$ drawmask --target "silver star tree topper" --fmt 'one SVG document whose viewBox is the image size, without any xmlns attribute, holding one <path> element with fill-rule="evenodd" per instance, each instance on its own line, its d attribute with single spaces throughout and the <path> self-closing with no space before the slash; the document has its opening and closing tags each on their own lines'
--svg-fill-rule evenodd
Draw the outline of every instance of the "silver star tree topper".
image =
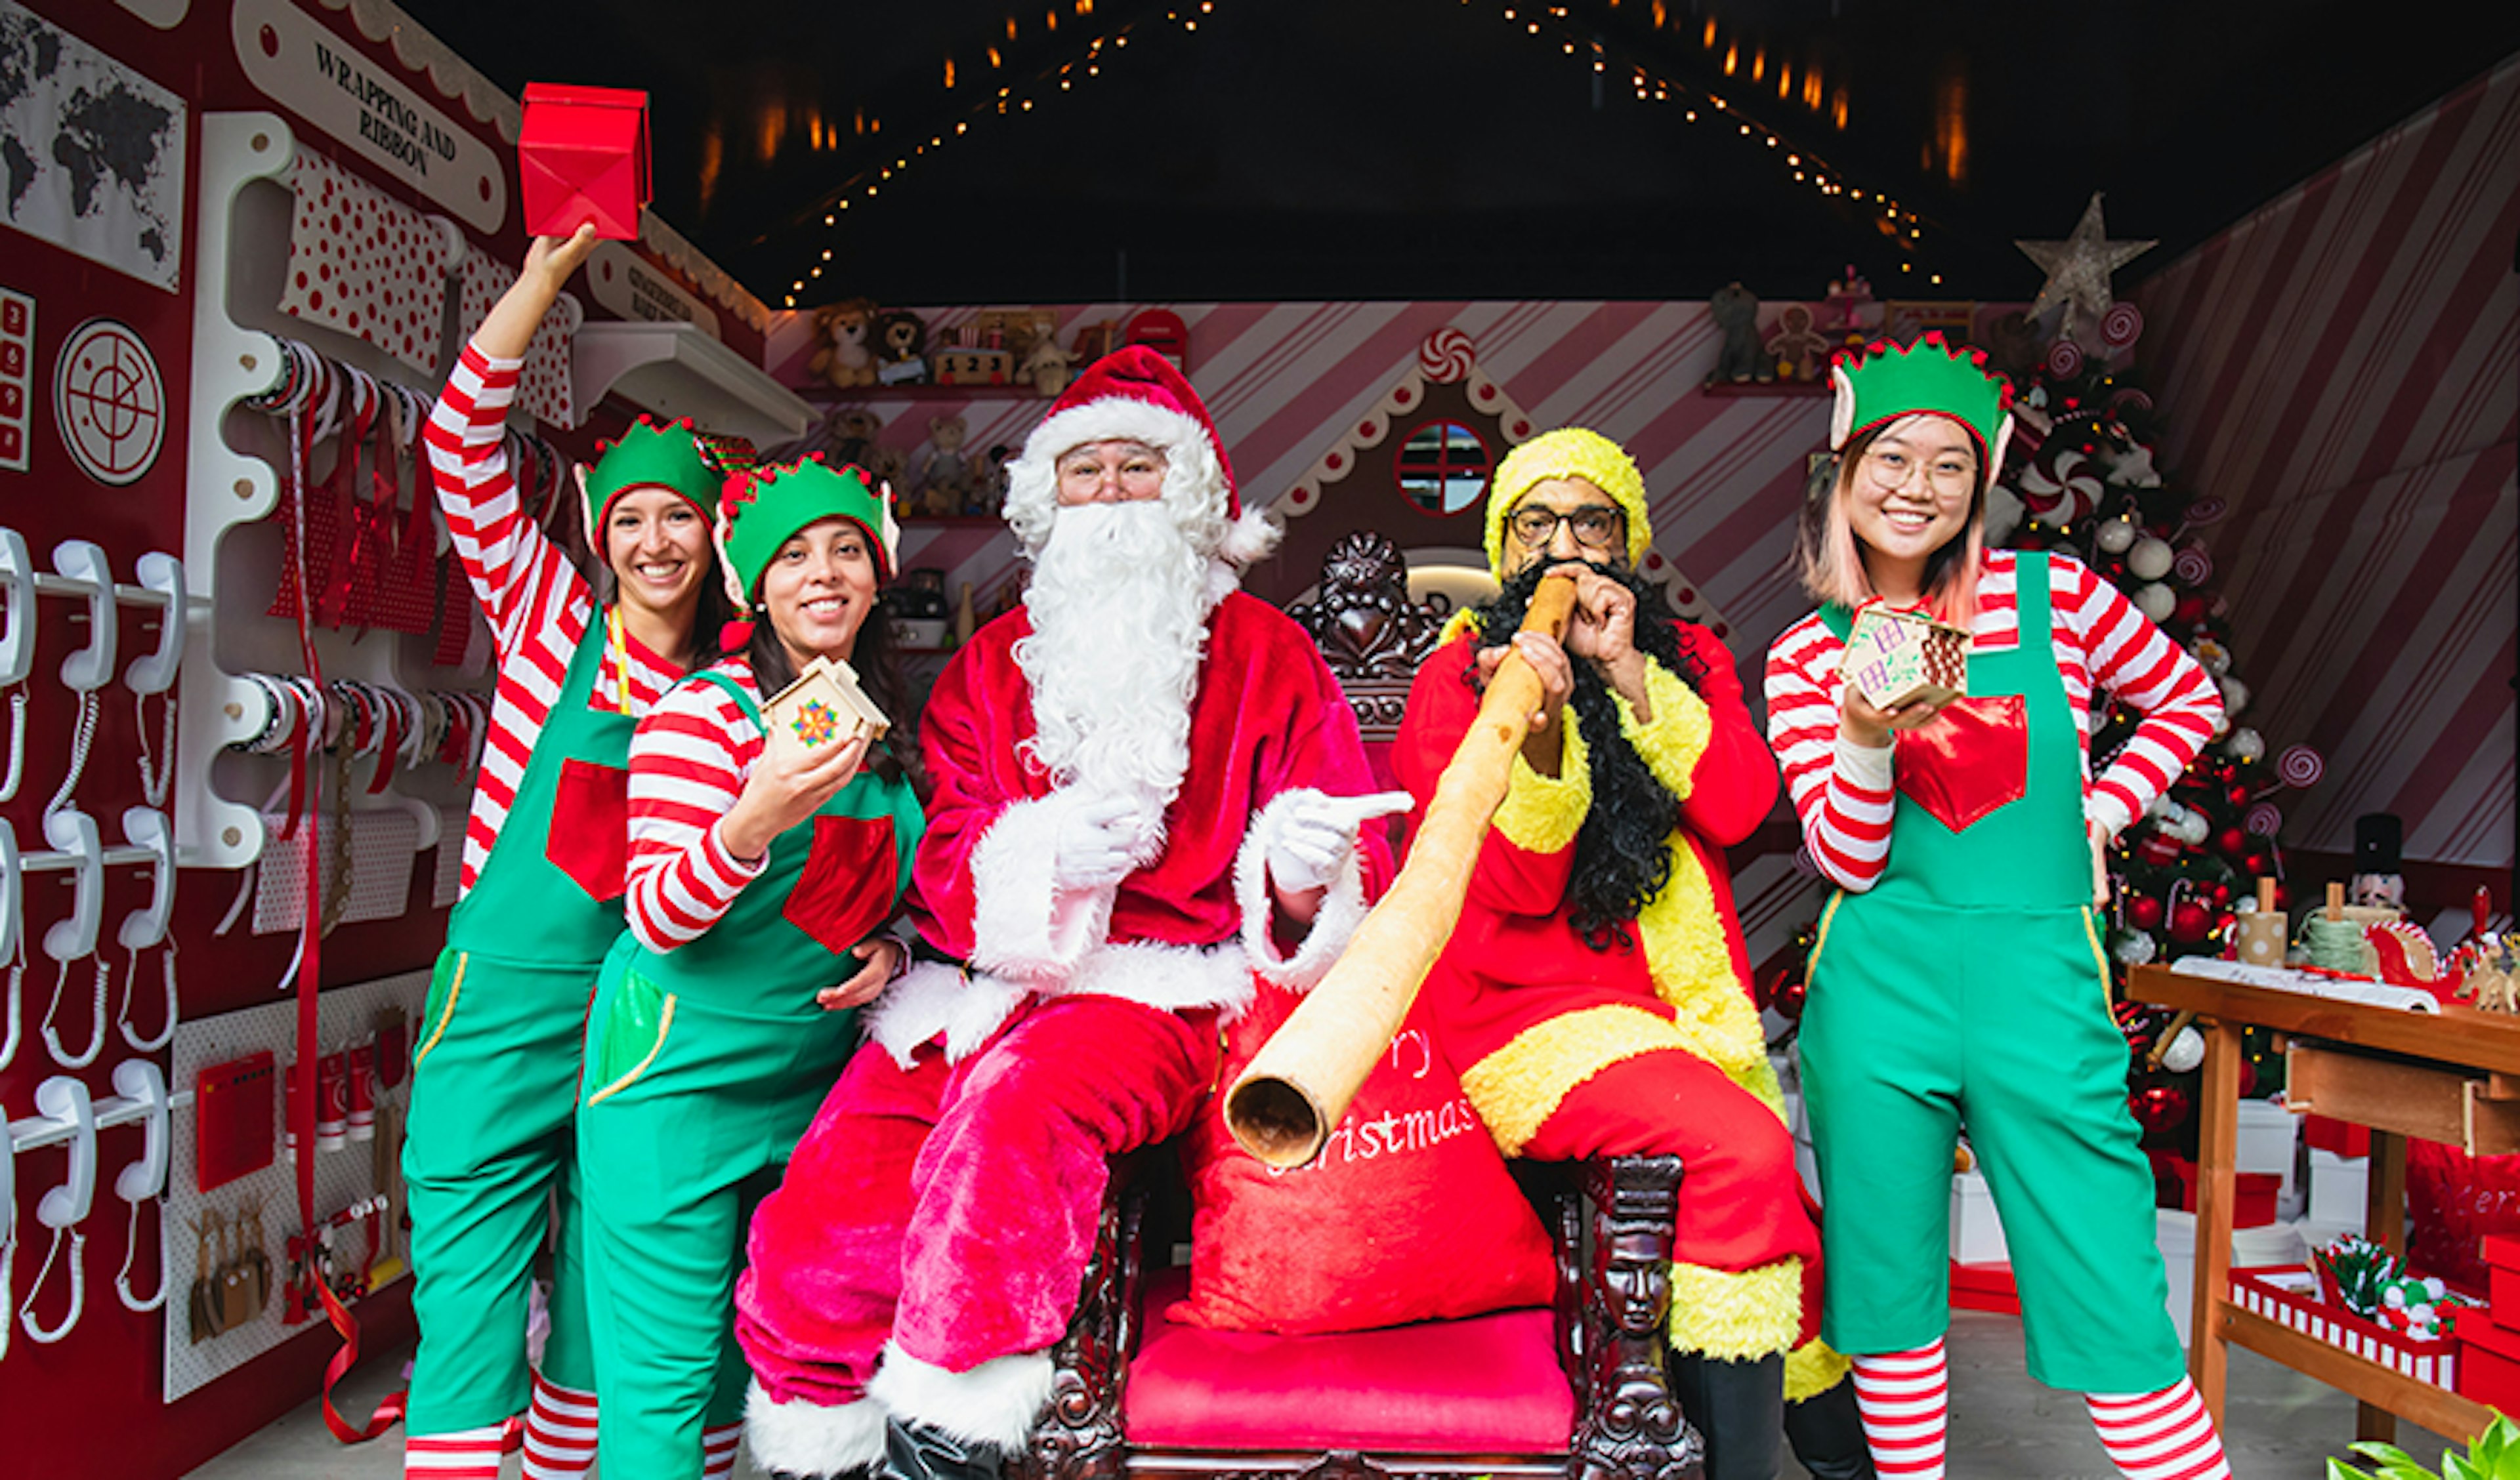
<svg viewBox="0 0 2520 1480">
<path fill-rule="evenodd" d="M 2102 219 L 2102 194 L 2094 192 L 2071 236 L 2063 241 L 2017 240 L 2015 245 L 2049 275 L 2029 309 L 2028 317 L 2035 321 L 2061 305 L 2060 335 L 2073 338 L 2077 322 L 2096 323 L 2112 307 L 2111 273 L 2157 246 L 2157 240 L 2107 240 Z"/>
</svg>

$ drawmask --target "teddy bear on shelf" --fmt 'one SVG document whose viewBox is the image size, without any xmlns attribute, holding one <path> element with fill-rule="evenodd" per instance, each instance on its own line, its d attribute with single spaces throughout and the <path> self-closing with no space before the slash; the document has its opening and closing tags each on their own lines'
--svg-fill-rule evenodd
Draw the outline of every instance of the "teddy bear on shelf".
<svg viewBox="0 0 2520 1480">
<path fill-rule="evenodd" d="M 1710 299 L 1710 312 L 1723 335 L 1723 344 L 1708 383 L 1763 381 L 1774 380 L 1774 372 L 1764 353 L 1758 330 L 1758 298 L 1738 281 L 1727 285 Z"/>
<path fill-rule="evenodd" d="M 1059 346 L 1055 331 L 1045 327 L 1024 350 L 1014 378 L 1020 382 L 1030 383 L 1041 395 L 1055 397 L 1065 391 L 1076 356 Z"/>
<path fill-rule="evenodd" d="M 926 329 L 922 321 L 908 311 L 894 310 L 878 316 L 875 333 L 878 381 L 885 385 L 924 383 L 929 376 L 926 361 Z"/>
<path fill-rule="evenodd" d="M 814 310 L 813 323 L 817 347 L 809 363 L 808 373 L 835 388 L 846 389 L 874 385 L 877 381 L 876 358 L 868 339 L 878 315 L 874 302 L 862 297 L 842 300 Z"/>
<path fill-rule="evenodd" d="M 965 419 L 956 415 L 929 418 L 930 436 L 915 455 L 914 493 L 910 502 L 912 512 L 922 516 L 942 517 L 961 515 L 972 491 L 971 469 L 962 449 L 968 433 Z"/>
</svg>

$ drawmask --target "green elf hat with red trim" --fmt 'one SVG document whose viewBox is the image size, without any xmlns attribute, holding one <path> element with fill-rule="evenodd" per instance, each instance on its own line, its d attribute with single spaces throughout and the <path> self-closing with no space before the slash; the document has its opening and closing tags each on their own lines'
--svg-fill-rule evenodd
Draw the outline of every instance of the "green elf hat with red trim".
<svg viewBox="0 0 2520 1480">
<path fill-rule="evenodd" d="M 1928 331 L 1912 346 L 1879 339 L 1854 350 L 1842 350 L 1831 358 L 1831 378 L 1835 394 L 1828 446 L 1841 451 L 1854 436 L 1910 414 L 1930 413 L 1956 421 L 1972 434 L 1988 480 L 1998 476 L 2011 428 L 2012 386 L 2002 375 L 1990 369 L 1984 350 L 1951 345 L 1938 331 Z"/>
<path fill-rule="evenodd" d="M 890 489 L 855 464 L 832 469 L 816 453 L 802 461 L 752 468 L 726 478 L 717 508 L 715 539 L 728 594 L 739 609 L 750 605 L 754 588 L 779 549 L 795 533 L 821 520 L 837 516 L 855 523 L 864 531 L 877 566 L 878 584 L 892 580 L 899 537 Z"/>
<path fill-rule="evenodd" d="M 662 425 L 642 414 L 617 441 L 599 441 L 599 459 L 582 482 L 582 513 L 589 541 L 602 550 L 601 531 L 614 502 L 627 491 L 644 486 L 663 487 L 691 504 L 704 518 L 712 516 L 723 482 L 730 472 L 758 460 L 750 444 L 742 438 L 699 433 L 688 418 Z"/>
</svg>

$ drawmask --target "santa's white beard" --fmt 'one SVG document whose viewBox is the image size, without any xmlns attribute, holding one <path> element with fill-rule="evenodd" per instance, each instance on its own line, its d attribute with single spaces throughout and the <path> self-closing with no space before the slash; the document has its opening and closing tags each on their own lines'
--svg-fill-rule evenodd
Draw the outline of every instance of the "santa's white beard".
<svg viewBox="0 0 2520 1480">
<path fill-rule="evenodd" d="M 1143 821 L 1142 862 L 1160 850 L 1162 817 L 1180 788 L 1188 760 L 1191 701 L 1196 692 L 1209 613 L 1217 598 L 1207 559 L 1194 551 L 1160 502 L 1135 502 L 1059 508 L 1024 599 L 1033 631 L 1014 646 L 1013 655 L 1031 683 L 1036 730 L 1030 752 L 1060 785 L 1130 798 Z"/>
</svg>

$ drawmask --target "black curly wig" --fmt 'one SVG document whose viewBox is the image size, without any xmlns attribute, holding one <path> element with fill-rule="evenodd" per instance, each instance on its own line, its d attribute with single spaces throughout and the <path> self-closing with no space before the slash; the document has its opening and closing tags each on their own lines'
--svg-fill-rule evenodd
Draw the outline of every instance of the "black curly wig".
<svg viewBox="0 0 2520 1480">
<path fill-rule="evenodd" d="M 1577 835 L 1567 899 L 1571 922 L 1594 951 L 1634 948 L 1629 923 L 1667 886 L 1673 870 L 1667 840 L 1677 821 L 1678 803 L 1623 734 L 1612 689 L 1594 663 L 1573 661 L 1574 686 L 1570 699 L 1588 752 L 1593 801 Z M 1592 569 L 1627 587 L 1637 599 L 1632 646 L 1696 691 L 1703 692 L 1703 667 L 1680 646 L 1679 617 L 1658 586 L 1621 568 L 1586 561 Z M 1471 609 L 1480 647 L 1510 641 L 1546 569 L 1537 563 L 1507 580 L 1498 598 Z M 1475 667 L 1464 670 L 1464 683 L 1477 683 Z"/>
</svg>

